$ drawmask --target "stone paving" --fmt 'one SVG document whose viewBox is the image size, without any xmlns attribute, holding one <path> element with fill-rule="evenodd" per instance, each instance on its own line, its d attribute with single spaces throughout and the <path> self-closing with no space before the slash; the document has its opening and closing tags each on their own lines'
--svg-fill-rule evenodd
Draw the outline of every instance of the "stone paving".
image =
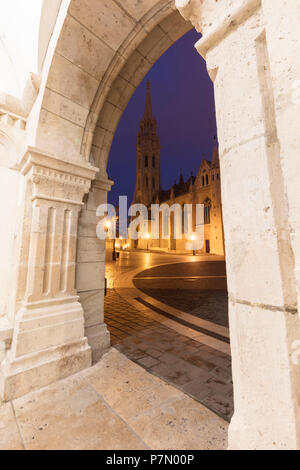
<svg viewBox="0 0 300 470">
<path fill-rule="evenodd" d="M 110 330 L 114 347 L 93 367 L 8 403 L 0 403 L 0 449 L 56 450 L 63 449 L 102 450 L 133 450 L 146 449 L 161 450 L 176 449 L 222 450 L 227 448 L 228 420 L 232 413 L 232 390 L 230 357 L 184 335 L 180 325 L 176 331 L 162 324 L 147 310 L 137 310 L 113 289 L 109 289 L 105 304 L 105 318 Z M 139 266 L 140 261 L 136 258 L 132 262 L 126 258 L 122 263 L 107 265 L 113 280 Z M 147 253 L 146 263 L 151 262 L 167 258 L 149 258 Z"/>
<path fill-rule="evenodd" d="M 227 448 L 227 423 L 203 406 L 182 392 L 149 373 L 119 352 L 112 348 L 97 365 L 11 402 L 0 405 L 0 450 L 149 450 L 222 450 Z"/>
<path fill-rule="evenodd" d="M 113 289 L 108 289 L 108 294 L 105 300 L 105 321 L 110 331 L 113 346 L 151 373 L 158 376 L 188 394 L 228 421 L 233 414 L 233 397 L 231 367 L 231 358 L 227 355 L 189 338 L 163 325 L 145 313 L 136 309 L 130 304 Z"/>
<path fill-rule="evenodd" d="M 226 287 L 226 277 L 225 262 L 212 262 L 179 263 L 174 265 L 165 265 L 143 271 L 136 276 L 133 282 L 136 287 L 148 295 L 168 305 L 200 318 L 228 328 L 229 327 L 228 314 L 228 297 Z M 200 279 L 202 275 L 207 277 Z"/>
<path fill-rule="evenodd" d="M 194 316 L 228 328 L 229 327 L 228 314 L 228 296 L 226 292 L 222 291 L 205 290 L 201 291 L 199 289 L 169 288 L 167 286 L 163 287 L 163 282 L 160 288 L 150 288 L 146 282 L 141 280 L 139 281 L 134 280 L 134 285 L 147 295 L 165 304 L 190 314 Z"/>
</svg>

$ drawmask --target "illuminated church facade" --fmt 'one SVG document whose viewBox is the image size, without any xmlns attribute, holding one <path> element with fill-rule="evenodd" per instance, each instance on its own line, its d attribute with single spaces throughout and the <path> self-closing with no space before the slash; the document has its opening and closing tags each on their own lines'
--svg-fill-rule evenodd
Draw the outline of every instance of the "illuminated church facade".
<svg viewBox="0 0 300 470">
<path fill-rule="evenodd" d="M 157 130 L 157 122 L 152 113 L 150 82 L 147 82 L 144 116 L 141 121 L 137 138 L 136 153 L 137 157 L 136 166 L 136 184 L 133 203 L 146 205 L 149 209 L 149 232 L 150 234 L 151 204 L 165 204 L 171 208 L 176 204 L 182 206 L 182 214 L 185 205 L 192 205 L 192 229 L 196 231 L 196 204 L 204 204 L 203 220 L 204 224 L 204 241 L 202 249 L 197 252 L 224 255 L 224 241 L 222 215 L 221 187 L 218 146 L 216 137 L 214 140 L 213 153 L 210 161 L 203 158 L 197 176 L 191 176 L 186 182 L 181 174 L 178 182 L 173 185 L 169 190 L 161 190 L 160 161 L 160 141 Z M 165 228 L 163 221 L 163 214 L 160 215 L 159 239 L 143 238 L 131 242 L 132 246 L 137 248 L 182 253 L 187 251 L 188 235 L 184 235 L 180 238 L 176 238 L 176 216 L 171 209 L 169 220 L 169 227 Z M 181 224 L 184 228 L 184 215 Z"/>
</svg>

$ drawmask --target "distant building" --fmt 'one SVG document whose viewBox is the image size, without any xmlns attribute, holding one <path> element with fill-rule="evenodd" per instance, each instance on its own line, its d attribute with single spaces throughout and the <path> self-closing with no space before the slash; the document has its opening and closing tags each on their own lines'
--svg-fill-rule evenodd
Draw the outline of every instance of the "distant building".
<svg viewBox="0 0 300 470">
<path fill-rule="evenodd" d="M 177 184 L 176 182 L 169 190 L 162 190 L 160 184 L 160 141 L 157 131 L 157 123 L 152 114 L 150 87 L 149 80 L 147 84 L 144 115 L 141 121 L 137 139 L 137 154 L 136 185 L 133 202 L 145 204 L 149 209 L 149 223 L 151 219 L 151 204 L 166 204 L 170 207 L 174 204 L 180 204 L 182 208 L 187 204 L 192 204 L 194 209 L 196 204 L 204 204 L 204 244 L 202 252 L 224 255 L 224 244 L 220 179 L 219 156 L 217 141 L 215 137 L 212 157 L 211 161 L 203 159 L 196 177 L 192 176 L 185 182 L 181 173 Z M 174 215 L 171 211 L 169 226 L 166 240 L 162 237 L 163 223 L 160 217 L 160 239 L 148 240 L 139 239 L 131 244 L 137 248 L 144 249 L 148 248 L 166 251 L 179 252 L 186 252 L 186 238 L 175 239 Z M 195 210 L 193 210 L 193 231 L 196 223 Z"/>
</svg>

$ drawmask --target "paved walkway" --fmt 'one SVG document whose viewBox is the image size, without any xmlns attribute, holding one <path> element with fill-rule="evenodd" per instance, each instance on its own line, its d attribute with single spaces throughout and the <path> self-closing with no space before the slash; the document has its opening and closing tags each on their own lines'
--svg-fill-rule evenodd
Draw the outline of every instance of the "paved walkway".
<svg viewBox="0 0 300 470">
<path fill-rule="evenodd" d="M 112 345 L 132 360 L 136 362 L 150 372 L 160 377 L 170 384 L 179 388 L 227 420 L 231 418 L 233 411 L 233 391 L 231 369 L 231 360 L 230 356 L 175 331 L 155 320 L 141 310 L 137 310 L 112 289 L 108 293 L 105 302 L 105 321 L 111 334 Z"/>
<path fill-rule="evenodd" d="M 172 308 L 153 299 L 150 308 L 131 298 L 128 292 L 134 295 L 136 290 L 131 281 L 130 289 L 124 289 L 123 295 L 119 295 L 120 290 L 110 289 L 106 302 L 106 320 L 111 331 L 114 346 L 97 365 L 78 374 L 8 403 L 0 404 L 0 449 L 61 449 L 128 450 L 151 449 L 155 450 L 174 449 L 222 450 L 227 447 L 227 432 L 228 424 L 221 416 L 228 420 L 232 412 L 232 389 L 228 343 L 215 335 L 223 335 L 226 328 Z M 107 266 L 113 282 L 121 278 L 132 279 L 131 273 L 141 271 L 141 258 L 137 255 Z M 143 269 L 162 263 L 169 258 L 162 255 L 150 255 L 146 253 L 142 261 Z M 156 311 L 161 306 L 166 309 L 166 314 L 174 313 L 174 318 L 166 318 Z M 143 302 L 152 298 L 139 291 Z M 188 327 L 182 322 L 188 319 Z"/>
<path fill-rule="evenodd" d="M 145 449 L 162 450 L 166 449 L 221 450 L 226 448 L 227 423 L 203 406 L 179 390 L 150 374 L 116 350 L 112 348 L 97 365 L 80 373 L 6 404 L 0 405 L 0 449 L 11 450 L 23 449 L 32 450 L 138 450 Z"/>
<path fill-rule="evenodd" d="M 117 289 L 108 289 L 108 294 L 105 300 L 105 320 L 110 331 L 113 345 L 131 359 L 153 374 L 158 376 L 170 384 L 180 389 L 225 419 L 229 421 L 233 413 L 233 390 L 231 370 L 231 359 L 228 353 L 228 337 L 223 336 L 227 322 L 226 279 L 224 283 L 225 266 L 223 262 L 211 263 L 195 261 L 191 263 L 169 264 L 140 271 L 137 267 L 136 256 L 132 257 L 135 263 L 130 263 L 130 255 L 119 262 L 106 264 L 112 285 L 117 285 Z M 180 284 L 177 288 L 166 289 L 166 284 L 162 285 L 162 276 L 170 284 L 182 282 L 179 277 L 196 276 L 207 273 L 213 276 L 219 276 L 224 284 L 217 291 L 196 290 L 198 297 L 192 298 L 193 289 L 184 290 Z M 183 305 L 183 311 L 189 313 L 183 317 L 179 311 L 179 316 L 172 315 L 172 310 L 167 305 L 176 306 L 177 297 L 179 308 Z M 143 290 L 122 287 L 131 284 L 130 280 L 133 276 L 133 284 Z M 165 256 L 160 259 L 166 262 L 170 257 Z M 148 296 L 142 296 L 138 296 L 145 292 Z M 161 301 L 154 301 L 153 297 Z M 200 317 L 210 321 L 203 321 Z M 190 310 L 193 305 L 194 311 Z"/>
</svg>

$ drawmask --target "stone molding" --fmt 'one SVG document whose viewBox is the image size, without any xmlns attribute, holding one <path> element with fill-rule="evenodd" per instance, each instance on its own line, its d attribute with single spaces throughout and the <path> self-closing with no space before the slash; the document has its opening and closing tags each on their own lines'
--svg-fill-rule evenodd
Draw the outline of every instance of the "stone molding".
<svg viewBox="0 0 300 470">
<path fill-rule="evenodd" d="M 32 147 L 28 147 L 27 151 L 23 155 L 18 164 L 18 168 L 24 176 L 28 171 L 28 167 L 30 168 L 31 164 L 39 164 L 42 166 L 63 171 L 77 176 L 83 176 L 87 178 L 93 179 L 98 171 L 98 168 L 95 167 L 83 160 L 81 162 L 77 162 L 65 160 L 61 158 L 47 153 L 37 148 Z"/>
<path fill-rule="evenodd" d="M 201 3 L 197 0 L 175 0 L 175 3 L 178 10 L 183 17 L 186 21 L 190 21 L 193 24 L 197 31 L 201 31 L 201 21 L 199 20 L 201 17 Z"/>
<path fill-rule="evenodd" d="M 196 48 L 200 55 L 205 59 L 207 52 L 214 47 L 232 31 L 232 30 L 245 21 L 261 6 L 262 0 L 243 0 L 240 5 L 232 9 L 232 11 L 227 15 L 222 17 L 220 21 L 208 31 L 203 31 L 204 35 L 195 45 Z M 201 16 L 201 2 L 198 0 L 176 0 L 176 6 L 181 14 L 186 20 L 191 22 L 199 32 L 202 32 L 202 23 L 199 19 Z"/>
<path fill-rule="evenodd" d="M 85 162 L 81 164 L 66 161 L 32 148 L 29 148 L 17 166 L 19 170 L 32 184 L 32 201 L 41 200 L 47 200 L 53 202 L 82 206 L 83 204 L 82 200 L 85 194 L 89 192 L 91 182 L 96 176 L 98 169 Z"/>
</svg>

